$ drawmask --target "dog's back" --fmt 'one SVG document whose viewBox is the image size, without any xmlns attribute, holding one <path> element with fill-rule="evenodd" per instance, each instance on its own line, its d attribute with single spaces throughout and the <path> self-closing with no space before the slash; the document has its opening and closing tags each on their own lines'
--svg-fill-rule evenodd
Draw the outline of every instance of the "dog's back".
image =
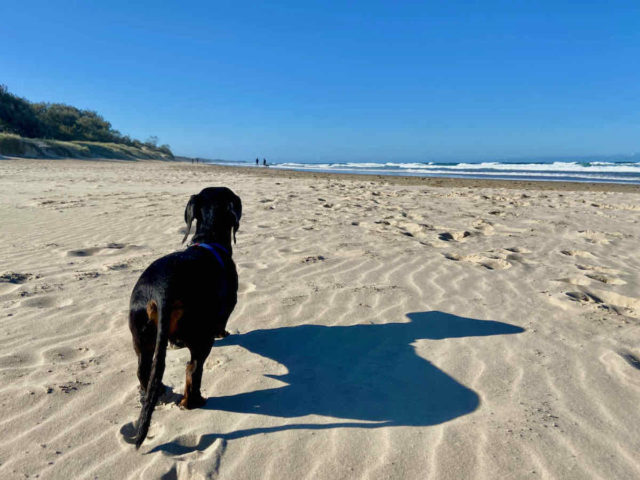
<svg viewBox="0 0 640 480">
<path fill-rule="evenodd" d="M 196 246 L 192 246 L 186 250 L 172 253 L 154 261 L 141 275 L 132 292 L 130 303 L 130 318 L 141 327 L 150 320 L 148 312 L 150 302 L 158 303 L 159 299 L 174 299 L 182 311 L 180 321 L 176 323 L 176 329 L 172 328 L 169 334 L 170 341 L 187 345 L 188 341 L 198 342 L 203 337 L 216 336 L 224 330 L 229 316 L 235 306 L 237 299 L 238 278 L 235 264 L 230 256 L 224 259 L 222 264 L 206 249 Z"/>
</svg>

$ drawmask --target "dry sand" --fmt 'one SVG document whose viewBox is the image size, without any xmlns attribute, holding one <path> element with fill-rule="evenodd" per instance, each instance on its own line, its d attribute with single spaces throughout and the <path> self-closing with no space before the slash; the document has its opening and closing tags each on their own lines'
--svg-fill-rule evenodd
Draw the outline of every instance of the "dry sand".
<svg viewBox="0 0 640 480">
<path fill-rule="evenodd" d="M 640 195 L 637 188 L 493 182 L 431 181 L 336 176 L 152 162 L 124 162 L 4 160 L 0 162 L 0 377 L 0 478 L 121 479 L 155 478 L 290 479 L 494 479 L 499 478 L 640 479 Z M 129 294 L 139 274 L 153 259 L 181 247 L 184 205 L 191 194 L 213 185 L 227 185 L 243 198 L 244 213 L 234 255 L 240 276 L 239 303 L 227 326 L 233 335 L 216 344 L 206 364 L 202 391 L 209 399 L 204 409 L 184 411 L 175 406 L 184 385 L 185 350 L 169 350 L 164 381 L 171 388 L 155 411 L 149 438 L 138 452 L 125 441 L 139 412 L 135 357 L 127 324 Z"/>
</svg>

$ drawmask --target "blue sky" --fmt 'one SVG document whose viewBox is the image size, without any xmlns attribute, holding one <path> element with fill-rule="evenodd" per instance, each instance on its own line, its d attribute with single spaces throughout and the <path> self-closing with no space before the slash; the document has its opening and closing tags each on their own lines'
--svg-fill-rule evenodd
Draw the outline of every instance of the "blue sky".
<svg viewBox="0 0 640 480">
<path fill-rule="evenodd" d="M 143 139 L 155 134 L 178 154 L 245 161 L 259 156 L 274 161 L 394 161 L 477 160 L 555 156 L 625 154 L 640 150 L 640 2 L 571 1 L 313 2 L 307 1 L 261 2 L 12 1 L 0 0 L 0 81 L 14 93 L 34 101 L 62 102 L 98 111 L 121 132 Z"/>
</svg>

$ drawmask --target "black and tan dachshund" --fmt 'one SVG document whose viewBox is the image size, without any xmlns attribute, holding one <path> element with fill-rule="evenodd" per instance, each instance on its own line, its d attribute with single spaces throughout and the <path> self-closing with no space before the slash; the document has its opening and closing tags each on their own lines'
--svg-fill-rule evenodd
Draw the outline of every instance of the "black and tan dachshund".
<svg viewBox="0 0 640 480">
<path fill-rule="evenodd" d="M 153 262 L 140 276 L 131 294 L 129 324 L 138 361 L 138 377 L 143 397 L 135 442 L 136 448 L 140 447 L 147 434 L 154 408 L 163 389 L 162 379 L 168 342 L 189 349 L 191 357 L 186 369 L 186 386 L 180 406 L 190 409 L 202 406 L 206 402 L 200 392 L 203 365 L 216 339 L 227 335 L 226 324 L 237 302 L 238 275 L 232 257 L 231 239 L 235 240 L 242 211 L 241 199 L 226 187 L 209 187 L 189 199 L 185 211 L 186 232 L 183 243 L 190 233 L 192 222 L 196 220 L 196 231 L 187 250 L 172 253 Z"/>
</svg>

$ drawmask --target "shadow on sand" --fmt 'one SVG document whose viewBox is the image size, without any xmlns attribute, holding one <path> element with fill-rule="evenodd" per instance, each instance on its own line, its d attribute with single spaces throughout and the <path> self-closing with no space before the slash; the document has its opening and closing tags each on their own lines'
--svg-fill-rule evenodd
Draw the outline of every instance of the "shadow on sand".
<svg viewBox="0 0 640 480">
<path fill-rule="evenodd" d="M 287 383 L 282 386 L 229 396 L 211 397 L 203 408 L 207 409 L 288 418 L 316 415 L 345 419 L 345 422 L 318 424 L 286 424 L 274 427 L 249 429 L 222 434 L 208 434 L 201 437 L 197 446 L 187 446 L 172 442 L 157 446 L 153 450 L 175 455 L 205 449 L 217 439 L 229 440 L 256 434 L 296 429 L 324 429 L 344 427 L 373 428 L 384 426 L 425 426 L 439 424 L 474 411 L 480 403 L 478 395 L 415 353 L 411 343 L 421 339 L 438 339 L 523 333 L 523 328 L 500 322 L 471 319 L 436 311 L 408 313 L 409 322 L 344 326 L 305 325 L 254 331 L 220 340 L 218 345 L 238 345 L 254 353 L 272 359 L 285 366 L 289 374 L 267 376 Z"/>
</svg>

